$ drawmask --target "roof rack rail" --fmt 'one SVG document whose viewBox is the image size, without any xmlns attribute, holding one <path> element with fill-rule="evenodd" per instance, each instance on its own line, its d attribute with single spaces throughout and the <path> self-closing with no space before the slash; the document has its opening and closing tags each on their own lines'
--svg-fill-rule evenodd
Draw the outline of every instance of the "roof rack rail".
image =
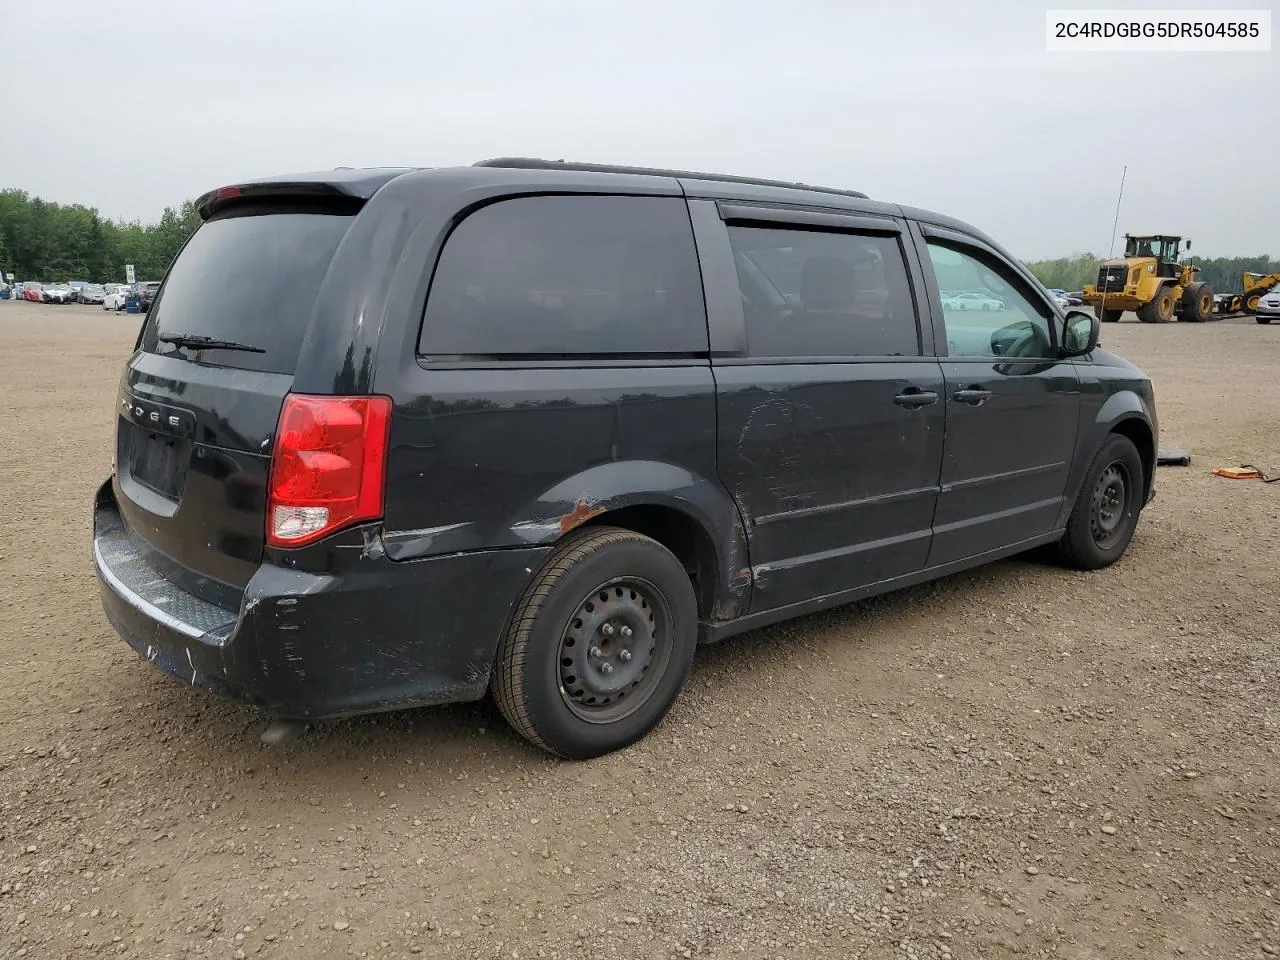
<svg viewBox="0 0 1280 960">
<path fill-rule="evenodd" d="M 558 160 L 554 161 L 533 158 L 505 157 L 479 161 L 473 166 L 488 167 L 545 170 L 561 170 L 655 176 L 795 189 L 867 199 L 867 194 L 859 191 L 816 186 L 798 182 L 790 182 L 758 178 L 670 169 L 588 163 Z"/>
</svg>

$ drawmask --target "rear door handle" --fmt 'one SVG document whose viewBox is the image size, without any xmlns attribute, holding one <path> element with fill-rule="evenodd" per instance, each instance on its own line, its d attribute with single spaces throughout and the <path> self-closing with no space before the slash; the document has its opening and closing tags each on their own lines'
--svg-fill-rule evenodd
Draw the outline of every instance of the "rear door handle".
<svg viewBox="0 0 1280 960">
<path fill-rule="evenodd" d="M 992 392 L 980 387 L 973 386 L 957 390 L 953 395 L 953 399 L 959 402 L 966 403 L 975 406 L 979 406 L 992 396 Z"/>
<path fill-rule="evenodd" d="M 918 387 L 907 387 L 893 399 L 895 403 L 908 409 L 915 409 L 934 404 L 938 402 L 939 397 L 937 393 L 932 391 L 925 391 Z"/>
</svg>

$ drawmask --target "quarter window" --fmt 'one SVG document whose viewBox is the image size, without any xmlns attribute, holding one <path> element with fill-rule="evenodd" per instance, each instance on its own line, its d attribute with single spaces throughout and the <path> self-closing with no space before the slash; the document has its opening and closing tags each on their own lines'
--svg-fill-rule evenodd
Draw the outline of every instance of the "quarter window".
<svg viewBox="0 0 1280 960">
<path fill-rule="evenodd" d="M 749 354 L 759 357 L 800 357 L 915 356 L 920 354 L 916 318 L 899 240 L 889 236 L 804 230 L 729 226 L 729 233 L 742 297 Z"/>
<path fill-rule="evenodd" d="M 541 196 L 506 200 L 484 207 L 464 219 L 446 241 L 431 286 L 419 348 L 423 356 L 555 357 L 630 354 L 706 354 L 707 331 L 700 276 L 687 207 L 682 199 L 661 197 Z"/>
<path fill-rule="evenodd" d="M 1020 291 L 1007 270 L 974 254 L 930 240 L 928 249 L 940 293 L 949 355 L 955 357 L 995 357 L 1050 358 L 1053 354 L 1048 307 L 1037 305 Z"/>
</svg>

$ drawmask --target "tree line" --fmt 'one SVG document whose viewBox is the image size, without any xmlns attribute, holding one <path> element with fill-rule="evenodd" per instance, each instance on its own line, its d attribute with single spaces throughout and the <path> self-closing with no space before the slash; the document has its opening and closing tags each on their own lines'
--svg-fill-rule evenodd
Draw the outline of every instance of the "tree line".
<svg viewBox="0 0 1280 960">
<path fill-rule="evenodd" d="M 1280 271 L 1280 261 L 1264 255 L 1249 257 L 1219 258 L 1206 259 L 1197 257 L 1192 258 L 1200 270 L 1198 279 L 1208 283 L 1215 293 L 1242 293 L 1242 276 L 1244 272 L 1267 274 Z M 1026 265 L 1046 287 L 1073 291 L 1080 290 L 1085 283 L 1097 283 L 1098 268 L 1103 259 L 1088 253 L 1071 257 L 1027 262 Z"/>
<path fill-rule="evenodd" d="M 13 273 L 17 281 L 58 282 L 75 279 L 101 283 L 125 281 L 125 264 L 134 263 L 137 280 L 159 279 L 200 220 L 192 201 L 165 208 L 158 222 L 149 224 L 109 220 L 101 216 L 96 208 L 47 202 L 17 189 L 0 189 L 0 273 Z"/>
<path fill-rule="evenodd" d="M 0 273 L 13 273 L 18 280 L 57 282 L 72 279 L 106 283 L 123 281 L 127 262 L 134 264 L 137 279 L 160 279 L 188 236 L 199 226 L 199 217 L 191 200 L 165 208 L 158 222 L 150 224 L 107 220 L 93 207 L 52 203 L 17 189 L 0 189 Z M 1201 269 L 1200 277 L 1216 292 L 1242 292 L 1242 274 L 1246 271 L 1265 274 L 1280 271 L 1280 261 L 1263 255 L 1251 257 L 1195 259 Z M 1086 283 L 1095 283 L 1101 258 L 1089 253 L 1069 257 L 1026 262 L 1028 267 L 1046 287 L 1077 291 Z"/>
</svg>

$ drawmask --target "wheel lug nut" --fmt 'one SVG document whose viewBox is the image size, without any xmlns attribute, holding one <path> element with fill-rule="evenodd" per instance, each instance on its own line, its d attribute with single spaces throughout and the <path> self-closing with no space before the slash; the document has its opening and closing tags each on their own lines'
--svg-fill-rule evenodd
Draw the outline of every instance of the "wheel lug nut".
<svg viewBox="0 0 1280 960">
<path fill-rule="evenodd" d="M 600 664 L 600 668 L 601 672 L 605 674 L 609 674 L 613 672 L 613 665 L 607 661 Z"/>
<path fill-rule="evenodd" d="M 619 650 L 619 659 L 624 662 L 628 662 L 632 659 L 632 655 L 631 651 L 626 649 Z"/>
<path fill-rule="evenodd" d="M 598 646 L 592 646 L 589 651 L 590 656 L 597 658 L 602 658 L 604 655 L 602 649 Z"/>
<path fill-rule="evenodd" d="M 606 637 L 612 637 L 615 631 L 614 625 L 610 622 L 605 622 L 601 628 L 601 633 Z"/>
<path fill-rule="evenodd" d="M 624 625 L 620 627 L 619 634 L 624 638 L 630 638 L 634 632 L 630 626 L 624 624 Z"/>
</svg>

